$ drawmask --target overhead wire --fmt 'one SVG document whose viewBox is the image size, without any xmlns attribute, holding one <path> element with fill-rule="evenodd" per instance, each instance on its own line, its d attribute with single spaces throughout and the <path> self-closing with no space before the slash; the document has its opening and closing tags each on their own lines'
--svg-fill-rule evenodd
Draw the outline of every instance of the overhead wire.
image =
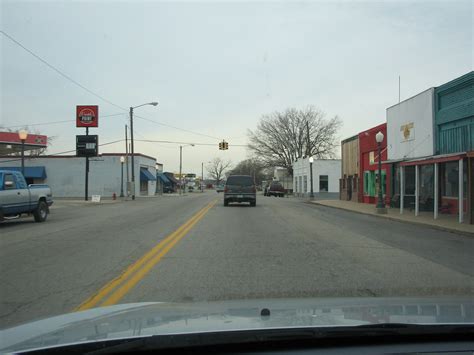
<svg viewBox="0 0 474 355">
<path fill-rule="evenodd" d="M 0 30 L 0 33 L 24 50 L 41 62 L 60 75 L 64 78 L 87 92 L 92 95 L 113 106 L 118 108 L 124 111 L 128 111 L 128 109 L 116 104 L 110 100 L 95 92 L 91 90 L 74 79 L 35 53 L 3 30 Z M 164 123 L 141 116 L 137 115 L 133 116 L 159 125 L 165 126 L 182 131 L 215 139 L 221 139 L 216 137 L 193 131 L 185 129 Z"/>
</svg>

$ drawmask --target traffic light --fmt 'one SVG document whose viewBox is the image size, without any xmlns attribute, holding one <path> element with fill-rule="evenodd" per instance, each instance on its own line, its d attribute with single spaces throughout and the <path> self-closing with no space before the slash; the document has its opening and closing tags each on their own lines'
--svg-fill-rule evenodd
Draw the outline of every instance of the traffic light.
<svg viewBox="0 0 474 355">
<path fill-rule="evenodd" d="M 223 140 L 223 141 L 219 143 L 219 150 L 228 150 L 228 142 L 227 142 Z"/>
</svg>

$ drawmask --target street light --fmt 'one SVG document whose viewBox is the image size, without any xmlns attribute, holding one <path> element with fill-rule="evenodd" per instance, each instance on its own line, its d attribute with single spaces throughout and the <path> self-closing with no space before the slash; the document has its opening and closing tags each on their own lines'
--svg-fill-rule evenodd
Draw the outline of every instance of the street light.
<svg viewBox="0 0 474 355">
<path fill-rule="evenodd" d="M 314 160 L 315 159 L 311 156 L 309 157 L 310 169 L 310 198 L 312 199 L 314 198 L 313 183 L 313 172 L 312 168 Z"/>
<path fill-rule="evenodd" d="M 124 197 L 123 186 L 123 168 L 125 160 L 125 157 L 123 156 L 120 157 L 121 169 L 121 186 L 120 197 Z"/>
<path fill-rule="evenodd" d="M 159 102 L 151 102 L 132 107 L 130 107 L 130 121 L 131 151 L 131 155 L 132 175 L 131 179 L 132 185 L 132 200 L 136 199 L 135 198 L 135 184 L 134 153 L 134 143 L 133 116 L 133 109 L 141 107 L 147 105 L 157 106 Z"/>
<path fill-rule="evenodd" d="M 23 175 L 25 174 L 24 163 L 24 148 L 25 142 L 28 136 L 28 132 L 25 130 L 20 130 L 18 133 L 20 139 L 22 144 L 21 147 L 21 170 Z"/>
<path fill-rule="evenodd" d="M 377 213 L 382 214 L 386 214 L 386 212 L 385 205 L 383 201 L 382 186 L 382 167 L 381 146 L 382 141 L 383 143 L 384 137 L 383 133 L 379 131 L 375 136 L 377 144 L 378 150 L 378 181 L 379 179 L 378 199 L 376 209 Z"/>
<path fill-rule="evenodd" d="M 182 151 L 183 147 L 192 146 L 194 146 L 194 144 L 187 144 L 189 145 L 180 146 L 180 163 L 179 168 L 180 184 L 179 193 L 181 196 L 182 192 Z"/>
</svg>

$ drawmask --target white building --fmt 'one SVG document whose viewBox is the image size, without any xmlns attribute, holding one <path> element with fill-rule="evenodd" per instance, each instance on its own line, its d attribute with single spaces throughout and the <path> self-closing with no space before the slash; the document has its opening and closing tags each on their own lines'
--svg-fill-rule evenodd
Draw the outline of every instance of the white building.
<svg viewBox="0 0 474 355">
<path fill-rule="evenodd" d="M 25 157 L 25 176 L 29 183 L 41 183 L 48 184 L 52 189 L 53 197 L 61 197 L 84 198 L 85 194 L 85 158 L 73 156 L 63 156 L 30 157 Z M 88 195 L 100 195 L 105 198 L 110 198 L 115 193 L 118 198 L 121 192 L 122 170 L 123 168 L 123 191 L 127 196 L 127 176 L 131 182 L 131 157 L 129 156 L 129 164 L 122 164 L 120 158 L 126 154 L 114 153 L 105 153 L 95 157 L 89 158 L 89 180 Z M 134 157 L 135 173 L 135 196 L 154 195 L 156 191 L 156 159 L 145 155 L 136 153 Z M 0 169 L 13 168 L 19 170 L 21 166 L 20 157 L 4 156 L 0 158 Z"/>
<path fill-rule="evenodd" d="M 275 167 L 274 170 L 273 180 L 276 181 L 280 182 L 284 188 L 287 192 L 287 193 L 291 193 L 293 190 L 293 180 L 287 169 L 282 167 Z"/>
<path fill-rule="evenodd" d="M 434 154 L 434 141 L 433 137 L 434 123 L 434 87 L 388 108 L 386 113 L 387 117 L 387 152 L 389 161 L 393 161 L 430 156 Z"/>
<path fill-rule="evenodd" d="M 328 193 L 339 193 L 339 181 L 341 173 L 341 159 L 315 159 L 312 165 L 313 181 L 313 192 L 319 194 Z M 310 181 L 310 165 L 309 158 L 300 158 L 293 163 L 293 184 L 294 194 L 298 196 L 309 196 L 311 190 Z"/>
</svg>

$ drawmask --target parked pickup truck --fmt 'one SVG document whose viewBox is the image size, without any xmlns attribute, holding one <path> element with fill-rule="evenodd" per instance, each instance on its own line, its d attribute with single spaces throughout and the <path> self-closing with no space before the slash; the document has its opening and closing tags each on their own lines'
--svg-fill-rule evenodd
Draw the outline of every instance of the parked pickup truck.
<svg viewBox="0 0 474 355">
<path fill-rule="evenodd" d="M 24 177 L 20 171 L 0 170 L 0 221 L 18 218 L 23 214 L 33 215 L 36 222 L 44 222 L 47 218 L 49 211 L 49 207 L 53 203 L 51 190 L 49 186 L 36 184 L 27 185 Z"/>
</svg>

